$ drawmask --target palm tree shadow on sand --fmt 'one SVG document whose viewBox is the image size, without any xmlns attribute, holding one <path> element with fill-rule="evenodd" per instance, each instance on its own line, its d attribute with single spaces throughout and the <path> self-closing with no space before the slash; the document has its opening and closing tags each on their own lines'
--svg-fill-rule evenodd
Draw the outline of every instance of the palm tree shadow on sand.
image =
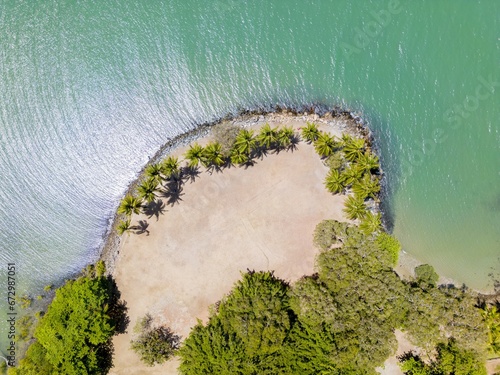
<svg viewBox="0 0 500 375">
<path fill-rule="evenodd" d="M 147 218 L 151 218 L 155 215 L 157 222 L 158 220 L 160 215 L 163 215 L 165 211 L 165 206 L 164 202 L 160 199 L 151 202 L 147 204 L 143 207 L 143 213 L 149 217 Z M 136 228 L 130 228 L 133 229 L 138 229 Z M 147 228 L 147 224 L 146 227 L 144 228 Z"/>
<path fill-rule="evenodd" d="M 149 227 L 149 223 L 145 220 L 140 220 L 138 223 L 138 225 L 135 225 L 130 228 L 131 229 L 135 231 L 135 234 L 139 234 L 138 235 L 146 233 L 147 236 L 149 236 L 149 231 L 147 228 Z M 157 219 L 158 221 L 158 216 Z"/>
<path fill-rule="evenodd" d="M 194 167 L 186 166 L 181 169 L 180 178 L 181 181 L 186 182 L 186 181 L 195 182 L 198 177 L 200 176 L 201 172 L 199 167 Z"/>
<path fill-rule="evenodd" d="M 183 190 L 183 185 L 184 183 L 182 179 L 178 180 L 170 180 L 164 185 L 165 189 L 161 194 L 161 196 L 167 199 L 167 204 L 172 206 L 178 203 L 183 199 L 180 197 L 184 195 Z"/>
</svg>

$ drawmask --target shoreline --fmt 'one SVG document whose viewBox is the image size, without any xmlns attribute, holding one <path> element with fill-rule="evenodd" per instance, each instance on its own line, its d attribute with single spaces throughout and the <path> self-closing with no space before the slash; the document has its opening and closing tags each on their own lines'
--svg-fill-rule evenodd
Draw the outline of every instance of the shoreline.
<svg viewBox="0 0 500 375">
<path fill-rule="evenodd" d="M 275 271 L 276 275 L 290 283 L 314 272 L 318 248 L 314 246 L 312 233 L 319 222 L 326 219 L 347 221 L 343 212 L 346 194 L 331 194 L 323 184 L 329 168 L 318 155 L 314 145 L 302 141 L 297 147 L 256 158 L 254 166 L 231 166 L 221 172 L 204 170 L 193 180 L 186 180 L 181 189 L 180 201 L 165 205 L 165 217 L 150 218 L 142 213 L 135 217 L 134 222 L 147 221 L 147 233 L 141 232 L 123 236 L 112 275 L 127 306 L 131 326 L 147 313 L 153 315 L 155 324 L 169 327 L 181 337 L 187 337 L 198 319 L 208 321 L 210 308 L 227 293 L 245 270 Z M 348 117 L 319 116 L 315 114 L 297 115 L 281 112 L 262 115 L 243 116 L 228 122 L 257 131 L 266 123 L 278 128 L 289 126 L 297 132 L 310 121 L 316 123 L 320 129 L 338 137 L 345 133 L 358 135 L 355 123 Z M 177 359 L 148 369 L 131 353 L 129 346 L 133 336 L 130 332 L 113 338 L 115 350 L 115 367 L 110 374 L 174 374 L 178 365 Z M 189 145 L 175 148 L 170 156 L 182 158 Z M 202 147 L 213 141 L 213 134 L 197 140 Z"/>
<path fill-rule="evenodd" d="M 364 138 L 368 146 L 373 150 L 375 154 L 379 155 L 377 145 L 372 132 L 359 115 L 336 106 L 332 107 L 321 105 L 313 105 L 309 106 L 292 107 L 280 106 L 241 110 L 235 114 L 230 113 L 211 121 L 199 124 L 192 130 L 179 135 L 163 144 L 158 150 L 140 170 L 119 199 L 134 191 L 143 177 L 147 166 L 159 162 L 171 152 L 192 142 L 208 136 L 212 127 L 217 124 L 224 123 L 231 123 L 238 126 L 247 127 L 271 121 L 283 123 L 294 119 L 303 121 L 316 122 L 334 126 L 334 122 L 341 120 L 345 123 L 341 130 L 349 132 L 353 135 Z M 120 221 L 124 216 L 119 214 L 115 211 L 114 215 L 110 218 L 108 228 L 102 236 L 103 240 L 97 261 L 102 260 L 106 263 L 107 274 L 113 273 L 122 242 L 121 237 L 117 232 L 117 227 Z M 382 184 L 381 196 L 384 196 L 384 184 Z M 381 211 L 383 219 L 385 214 Z"/>
<path fill-rule="evenodd" d="M 177 149 L 188 145 L 194 141 L 202 139 L 209 136 L 213 126 L 222 123 L 230 123 L 238 126 L 245 127 L 272 122 L 284 123 L 295 120 L 322 123 L 331 126 L 338 126 L 339 119 L 345 123 L 340 129 L 358 137 L 364 138 L 370 148 L 380 159 L 380 154 L 377 141 L 361 115 L 337 106 L 330 107 L 322 104 L 289 107 L 280 105 L 240 110 L 236 113 L 229 113 L 224 116 L 196 125 L 194 129 L 181 134 L 172 139 L 167 140 L 140 170 L 124 192 L 121 198 L 134 191 L 143 177 L 147 166 L 157 163 Z M 103 241 L 99 251 L 99 256 L 97 260 L 101 260 L 105 262 L 108 274 L 113 274 L 123 238 L 117 233 L 117 226 L 124 217 L 116 212 L 109 220 L 108 228 L 102 237 Z M 414 276 L 413 268 L 424 263 L 410 253 L 402 249 L 398 262 L 394 269 L 402 278 L 407 280 Z M 383 165 L 381 165 L 382 173 L 380 199 L 376 209 L 381 213 L 383 227 L 388 229 L 388 221 L 387 214 L 383 209 L 382 201 L 387 198 L 387 182 L 383 172 Z M 471 289 L 476 293 L 481 300 L 488 301 L 500 300 L 500 291 L 496 291 L 494 287 L 490 290 Z M 438 285 L 454 285 L 458 287 L 465 284 L 444 275 L 439 275 Z"/>
</svg>

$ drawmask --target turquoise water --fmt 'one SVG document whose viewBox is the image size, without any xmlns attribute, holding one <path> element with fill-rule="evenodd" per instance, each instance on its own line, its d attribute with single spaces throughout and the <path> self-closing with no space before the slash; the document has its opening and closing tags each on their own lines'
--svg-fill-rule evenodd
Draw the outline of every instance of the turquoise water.
<svg viewBox="0 0 500 375">
<path fill-rule="evenodd" d="M 500 1 L 330 1 L 322 0 L 268 1 L 216 0 L 211 2 L 189 1 L 131 1 L 81 2 L 52 0 L 41 2 L 0 1 L 0 220 L 1 264 L 16 262 L 18 269 L 18 291 L 38 291 L 47 283 L 61 280 L 97 258 L 105 230 L 123 192 L 144 163 L 167 140 L 194 127 L 196 123 L 207 121 L 239 108 L 285 104 L 320 103 L 337 104 L 361 113 L 377 135 L 390 190 L 386 199 L 388 217 L 406 252 L 434 265 L 439 272 L 475 288 L 492 288 L 488 272 L 500 273 L 500 127 L 499 123 L 500 53 Z M 4 341 L 6 327 L 1 323 L 0 342 Z M 6 304 L 1 303 L 0 314 L 4 314 Z M 5 284 L 5 271 L 0 279 Z"/>
</svg>

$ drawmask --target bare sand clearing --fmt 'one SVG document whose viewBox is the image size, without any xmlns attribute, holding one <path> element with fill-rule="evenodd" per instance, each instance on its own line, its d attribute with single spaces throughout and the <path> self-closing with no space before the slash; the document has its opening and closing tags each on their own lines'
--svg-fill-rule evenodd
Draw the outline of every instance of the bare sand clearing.
<svg viewBox="0 0 500 375">
<path fill-rule="evenodd" d="M 304 275 L 313 273 L 316 250 L 312 243 L 312 233 L 317 223 L 324 219 L 344 220 L 342 212 L 344 197 L 328 193 L 322 183 L 328 170 L 315 153 L 313 147 L 301 142 L 296 150 L 269 155 L 249 168 L 232 167 L 219 173 L 202 172 L 195 182 L 186 182 L 180 203 L 168 207 L 158 219 L 148 219 L 150 235 L 125 235 L 116 264 L 114 275 L 123 300 L 127 303 L 130 322 L 128 333 L 114 337 L 115 352 L 113 374 L 176 374 L 178 363 L 174 360 L 161 366 L 149 367 L 142 364 L 136 354 L 129 349 L 132 329 L 136 321 L 150 312 L 158 323 L 165 324 L 182 337 L 186 337 L 198 318 L 205 321 L 208 316 L 208 307 L 220 300 L 247 269 L 275 271 L 275 275 L 288 281 L 294 281 Z M 136 222 L 144 217 L 134 217 L 132 222 Z M 295 129 L 304 124 L 294 122 Z"/>
</svg>

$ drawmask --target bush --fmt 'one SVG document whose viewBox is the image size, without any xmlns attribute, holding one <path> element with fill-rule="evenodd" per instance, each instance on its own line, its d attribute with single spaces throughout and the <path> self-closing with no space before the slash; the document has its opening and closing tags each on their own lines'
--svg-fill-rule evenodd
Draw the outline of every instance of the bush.
<svg viewBox="0 0 500 375">
<path fill-rule="evenodd" d="M 426 363 L 418 356 L 409 351 L 398 358 L 400 362 L 400 366 L 404 373 L 408 375 L 486 375 L 486 371 L 484 363 L 476 353 L 472 351 L 464 350 L 458 347 L 453 339 L 449 339 L 447 343 L 441 343 L 437 345 L 436 350 L 437 354 L 436 359 Z"/>
<path fill-rule="evenodd" d="M 313 244 L 322 250 L 327 250 L 333 246 L 333 245 L 343 241 L 347 236 L 347 228 L 350 226 L 346 223 L 339 222 L 335 220 L 324 220 L 316 226 L 313 236 Z"/>
<path fill-rule="evenodd" d="M 117 297 L 114 291 L 114 285 L 108 278 L 96 276 L 94 267 L 88 267 L 86 275 L 74 280 L 69 281 L 56 291 L 54 299 L 43 316 L 39 315 L 40 319 L 38 324 L 35 328 L 33 335 L 36 340 L 29 347 L 24 358 L 19 363 L 18 367 L 9 369 L 9 374 L 32 374 L 43 375 L 56 374 L 75 375 L 86 374 L 91 375 L 106 374 L 111 365 L 111 337 L 114 333 L 116 325 L 121 318 L 117 309 Z M 27 325 L 25 330 L 20 329 L 20 333 L 30 335 L 30 330 Z M 28 324 L 33 318 L 27 318 L 23 323 Z"/>
<path fill-rule="evenodd" d="M 238 134 L 242 127 L 237 126 L 227 123 L 220 123 L 212 126 L 212 131 L 213 137 L 215 142 L 220 144 L 223 155 L 229 156 Z"/>
<path fill-rule="evenodd" d="M 416 278 L 418 283 L 422 285 L 435 286 L 439 278 L 438 274 L 437 274 L 432 266 L 428 264 L 422 264 L 424 265 L 417 266 L 414 271 L 415 271 Z"/>
<path fill-rule="evenodd" d="M 330 168 L 331 169 L 339 170 L 344 168 L 345 164 L 345 161 L 342 152 L 338 151 L 336 151 L 326 159 L 324 160 L 324 164 Z"/>
<path fill-rule="evenodd" d="M 399 253 L 401 249 L 401 245 L 397 239 L 389 234 L 385 233 L 386 232 L 381 232 L 377 237 L 376 241 L 378 248 L 382 251 L 389 252 L 392 262 L 393 267 L 397 264 L 399 257 Z"/>
<path fill-rule="evenodd" d="M 167 327 L 151 327 L 152 319 L 148 313 L 138 324 L 133 331 L 139 332 L 139 337 L 131 341 L 131 349 L 137 353 L 140 356 L 141 360 L 149 366 L 153 366 L 156 364 L 160 364 L 171 358 L 179 347 L 180 337 L 176 335 Z"/>
</svg>

